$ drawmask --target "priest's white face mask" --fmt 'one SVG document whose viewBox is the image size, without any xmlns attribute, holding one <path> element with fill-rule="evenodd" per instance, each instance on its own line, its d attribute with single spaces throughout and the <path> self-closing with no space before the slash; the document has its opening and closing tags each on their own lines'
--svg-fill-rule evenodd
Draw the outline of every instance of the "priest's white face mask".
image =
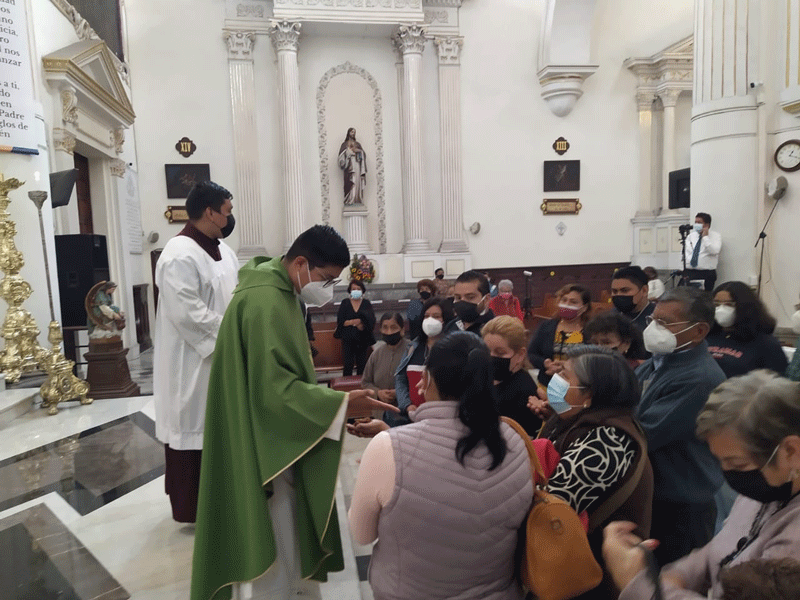
<svg viewBox="0 0 800 600">
<path fill-rule="evenodd" d="M 308 263 L 306 262 L 306 269 L 309 282 L 302 286 L 300 292 L 300 297 L 307 306 L 315 306 L 320 307 L 325 305 L 333 299 L 334 286 L 338 280 L 333 279 L 322 281 L 313 281 L 311 277 L 310 270 Z M 302 268 L 298 272 L 298 283 L 300 285 Z"/>
</svg>

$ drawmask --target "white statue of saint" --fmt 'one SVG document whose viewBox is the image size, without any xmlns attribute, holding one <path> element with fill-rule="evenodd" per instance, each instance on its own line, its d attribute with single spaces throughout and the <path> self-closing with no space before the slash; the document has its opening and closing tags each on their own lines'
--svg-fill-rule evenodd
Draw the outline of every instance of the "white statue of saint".
<svg viewBox="0 0 800 600">
<path fill-rule="evenodd" d="M 365 154 L 361 145 L 356 139 L 356 129 L 351 127 L 347 130 L 347 135 L 339 150 L 338 163 L 344 174 L 344 205 L 363 204 L 363 198 L 367 171 Z"/>
</svg>

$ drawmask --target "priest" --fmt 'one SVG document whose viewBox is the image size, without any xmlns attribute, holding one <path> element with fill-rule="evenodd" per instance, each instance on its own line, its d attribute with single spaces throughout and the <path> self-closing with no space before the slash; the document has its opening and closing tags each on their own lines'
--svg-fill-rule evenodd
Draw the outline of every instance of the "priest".
<svg viewBox="0 0 800 600">
<path fill-rule="evenodd" d="M 250 599 L 286 600 L 302 591 L 313 597 L 319 597 L 318 581 L 326 581 L 328 572 L 344 569 L 334 495 L 346 414 L 367 414 L 372 410 L 398 410 L 371 397 L 372 391 L 360 390 L 347 394 L 317 385 L 300 301 L 318 307 L 330 301 L 341 271 L 350 263 L 346 241 L 331 227 L 317 225 L 299 235 L 283 258 L 255 257 L 239 271 L 239 283 L 220 328 L 210 379 L 191 588 L 191 600 Z"/>
</svg>

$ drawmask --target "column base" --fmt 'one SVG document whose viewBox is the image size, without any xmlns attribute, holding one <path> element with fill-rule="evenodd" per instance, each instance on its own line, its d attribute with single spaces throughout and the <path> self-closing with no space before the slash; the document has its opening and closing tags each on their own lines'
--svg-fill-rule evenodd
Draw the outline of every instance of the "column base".
<svg viewBox="0 0 800 600">
<path fill-rule="evenodd" d="M 349 205 L 344 208 L 342 216 L 344 223 L 345 237 L 351 254 L 366 254 L 373 253 L 367 240 L 367 219 L 369 212 L 363 205 Z"/>
<path fill-rule="evenodd" d="M 463 239 L 444 239 L 439 248 L 439 253 L 464 253 L 468 252 L 468 247 L 466 243 Z"/>
<path fill-rule="evenodd" d="M 269 253 L 265 247 L 261 246 L 244 246 L 239 249 L 237 254 L 240 264 L 246 263 L 253 258 L 257 256 L 269 256 Z"/>
<path fill-rule="evenodd" d="M 405 242 L 402 252 L 405 254 L 423 254 L 432 252 L 431 246 L 428 240 L 422 239 L 412 239 Z"/>
</svg>

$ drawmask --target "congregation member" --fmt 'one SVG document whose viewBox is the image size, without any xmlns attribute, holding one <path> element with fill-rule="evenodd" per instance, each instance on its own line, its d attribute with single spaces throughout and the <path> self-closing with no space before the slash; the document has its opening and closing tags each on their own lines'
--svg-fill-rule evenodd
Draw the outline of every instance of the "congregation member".
<svg viewBox="0 0 800 600">
<path fill-rule="evenodd" d="M 409 338 L 413 340 L 418 336 L 421 330 L 421 325 L 423 310 L 423 303 L 435 295 L 436 288 L 434 282 L 429 279 L 422 279 L 417 284 L 417 289 L 418 297 L 411 300 L 407 310 L 407 318 L 409 325 Z"/>
<path fill-rule="evenodd" d="M 537 386 L 528 371 L 529 365 L 526 355 L 527 336 L 524 326 L 520 320 L 515 317 L 504 315 L 495 317 L 483 327 L 481 334 L 491 354 L 494 367 L 494 378 L 500 403 L 499 408 L 500 414 L 518 422 L 533 439 L 538 433 L 542 424 L 541 419 L 528 409 L 528 398 L 537 394 Z"/>
<path fill-rule="evenodd" d="M 358 376 L 362 375 L 365 367 L 369 350 L 376 340 L 374 336 L 375 316 L 370 301 L 364 297 L 366 290 L 365 284 L 357 280 L 351 280 L 348 285 L 348 297 L 344 298 L 340 304 L 337 316 L 337 326 L 333 337 L 341 340 L 343 355 L 343 377 L 352 376 L 354 367 Z"/>
<path fill-rule="evenodd" d="M 513 283 L 507 279 L 503 279 L 498 284 L 499 294 L 490 300 L 489 307 L 495 316 L 500 316 L 505 315 L 515 317 L 522 321 L 524 318 L 519 299 L 513 295 Z"/>
<path fill-rule="evenodd" d="M 318 581 L 326 581 L 328 572 L 342 570 L 344 565 L 334 496 L 342 444 L 341 437 L 347 415 L 396 408 L 372 398 L 369 390 L 356 390 L 347 394 L 317 384 L 300 302 L 321 307 L 331 301 L 337 279 L 351 259 L 345 240 L 330 226 L 317 225 L 304 232 L 295 240 L 284 257 L 255 257 L 240 270 L 239 283 L 221 325 L 210 377 L 198 513 L 192 571 L 191 600 L 221 598 L 287 600 L 301 593 L 320 599 Z"/>
<path fill-rule="evenodd" d="M 589 290 L 579 285 L 574 284 L 566 286 L 559 291 L 557 316 L 541 323 L 534 334 L 528 347 L 528 360 L 539 371 L 537 379 L 545 388 L 553 374 L 560 372 L 568 345 L 584 343 L 583 329 L 591 316 L 591 296 Z"/>
<path fill-rule="evenodd" d="M 385 313 L 380 317 L 379 328 L 383 344 L 377 345 L 367 361 L 362 380 L 362 388 L 375 391 L 379 400 L 387 403 L 396 405 L 397 401 L 395 387 L 395 374 L 401 359 L 405 356 L 409 342 L 403 335 L 404 319 L 399 313 Z"/>
<path fill-rule="evenodd" d="M 749 561 L 800 557 L 800 385 L 766 370 L 759 370 L 726 381 L 714 390 L 696 420 L 696 434 L 708 444 L 721 465 L 727 481 L 740 494 L 722 530 L 704 547 L 663 568 L 661 578 L 665 598 L 672 600 L 701 600 L 707 598 L 731 598 L 723 593 L 727 574 Z M 640 537 L 633 533 L 631 523 L 619 522 L 608 526 L 605 533 L 604 552 L 606 563 L 622 593 L 619 600 L 639 600 L 653 597 L 655 585 L 647 573 Z M 653 534 L 654 541 L 648 541 L 649 546 L 665 540 Z M 751 600 L 760 596 L 747 596 L 745 600 Z M 672 527 L 679 521 L 671 520 Z"/>
<path fill-rule="evenodd" d="M 611 285 L 612 301 L 615 311 L 628 317 L 640 331 L 645 330 L 647 317 L 651 315 L 655 307 L 650 301 L 648 296 L 649 290 L 649 279 L 645 272 L 638 266 L 629 266 L 618 269 L 613 275 Z"/>
<path fill-rule="evenodd" d="M 685 274 L 689 281 L 696 280 L 702 280 L 706 291 L 712 291 L 717 278 L 717 267 L 722 245 L 721 235 L 717 232 L 710 230 L 712 219 L 710 215 L 700 211 L 696 216 L 692 231 L 687 235 L 684 252 L 687 267 Z"/>
<path fill-rule="evenodd" d="M 616 311 L 606 311 L 592 318 L 585 326 L 583 334 L 585 339 L 588 344 L 601 346 L 620 353 L 625 357 L 631 367 L 635 369 L 644 362 L 640 357 L 646 352 L 641 331 L 632 323 L 630 319 Z"/>
<path fill-rule="evenodd" d="M 433 282 L 435 287 L 436 296 L 447 297 L 449 288 L 453 286 L 450 281 L 445 280 L 445 276 L 444 269 L 440 267 L 434 270 L 434 278 Z"/>
<path fill-rule="evenodd" d="M 794 354 L 791 361 L 786 370 L 786 376 L 793 381 L 800 381 L 800 303 L 795 306 L 795 311 L 791 318 L 793 332 L 799 336 Z"/>
<path fill-rule="evenodd" d="M 741 375 L 756 369 L 765 368 L 783 374 L 789 364 L 779 340 L 772 335 L 776 326 L 776 321 L 761 300 L 749 286 L 742 282 L 732 281 L 720 285 L 714 290 L 715 324 L 707 337 L 710 352 L 728 378 Z"/>
<path fill-rule="evenodd" d="M 648 299 L 653 302 L 659 299 L 665 291 L 665 287 L 664 284 L 659 277 L 657 270 L 651 266 L 643 267 L 643 270 L 648 278 Z"/>
<path fill-rule="evenodd" d="M 422 377 L 425 402 L 413 414 L 414 423 L 382 432 L 372 439 L 363 454 L 349 512 L 350 525 L 355 541 L 366 545 L 376 540 L 370 564 L 369 581 L 376 600 L 399 600 L 477 598 L 492 600 L 522 600 L 525 596 L 514 575 L 518 530 L 530 510 L 533 493 L 530 462 L 524 441 L 511 427 L 500 421 L 490 353 L 479 337 L 465 332 L 454 332 L 437 341 L 430 350 Z"/>
<path fill-rule="evenodd" d="M 495 316 L 489 308 L 490 296 L 490 283 L 484 274 L 474 270 L 469 270 L 460 275 L 455 281 L 452 307 L 455 314 L 455 319 L 445 325 L 444 334 L 456 331 L 467 331 L 479 336 L 482 326 Z"/>
<path fill-rule="evenodd" d="M 540 437 L 551 440 L 561 457 L 548 484 L 548 491 L 568 502 L 577 513 L 587 512 L 589 522 L 589 541 L 596 558 L 602 564 L 601 548 L 603 527 L 611 521 L 623 519 L 636 523 L 639 534 L 646 538 L 650 533 L 653 492 L 653 475 L 644 434 L 634 415 L 640 397 L 639 384 L 633 371 L 621 355 L 601 347 L 581 345 L 570 348 L 562 372 L 553 375 L 548 386 L 546 408 L 551 415 L 542 430 Z M 584 600 L 604 600 L 616 598 L 616 594 L 610 577 L 606 576 L 599 587 L 579 597 Z"/>
<path fill-rule="evenodd" d="M 235 223 L 231 193 L 212 181 L 195 184 L 187 198 L 185 207 L 190 220 L 177 236 L 167 242 L 156 265 L 155 280 L 159 293 L 156 315 L 153 388 L 156 413 L 156 438 L 165 444 L 165 491 L 169 495 L 174 521 L 193 524 L 196 518 L 209 374 L 220 324 L 237 283 L 238 261 L 236 254 L 222 239 L 231 234 Z"/>
<path fill-rule="evenodd" d="M 655 553 L 660 565 L 671 562 L 706 544 L 713 536 L 716 517 L 715 492 L 721 487 L 723 480 L 718 462 L 712 455 L 707 443 L 694 435 L 694 422 L 713 389 L 726 379 L 724 373 L 709 353 L 705 339 L 714 321 L 714 306 L 710 295 L 693 287 L 679 287 L 665 293 L 659 301 L 643 334 L 645 348 L 654 355 L 638 368 L 636 373 L 643 390 L 637 416 L 647 436 L 650 458 L 654 472 L 654 492 L 652 536 L 661 542 Z"/>
</svg>

